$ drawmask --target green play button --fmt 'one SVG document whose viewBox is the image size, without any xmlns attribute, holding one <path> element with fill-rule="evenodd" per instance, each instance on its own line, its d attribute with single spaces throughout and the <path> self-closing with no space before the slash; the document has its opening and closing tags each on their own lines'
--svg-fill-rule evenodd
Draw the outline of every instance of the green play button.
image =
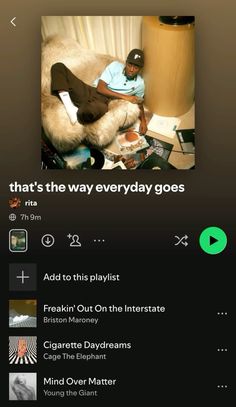
<svg viewBox="0 0 236 407">
<path fill-rule="evenodd" d="M 206 228 L 202 231 L 199 240 L 200 247 L 208 254 L 212 255 L 221 253 L 225 248 L 227 244 L 227 237 L 224 231 L 217 227 L 212 227 L 214 226 Z"/>
</svg>

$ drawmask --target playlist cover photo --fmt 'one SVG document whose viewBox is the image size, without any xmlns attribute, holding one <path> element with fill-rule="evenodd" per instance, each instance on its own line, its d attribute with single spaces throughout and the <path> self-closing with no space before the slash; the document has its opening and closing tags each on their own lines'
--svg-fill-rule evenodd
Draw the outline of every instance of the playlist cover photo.
<svg viewBox="0 0 236 407">
<path fill-rule="evenodd" d="M 178 169 L 195 169 L 195 20 L 193 16 L 44 16 L 41 19 L 41 149 L 41 169 L 97 170 Z"/>
</svg>

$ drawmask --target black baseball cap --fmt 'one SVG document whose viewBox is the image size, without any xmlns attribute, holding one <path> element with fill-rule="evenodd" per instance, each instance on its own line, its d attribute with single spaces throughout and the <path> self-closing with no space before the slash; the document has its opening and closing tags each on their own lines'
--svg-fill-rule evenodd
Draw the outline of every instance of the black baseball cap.
<svg viewBox="0 0 236 407">
<path fill-rule="evenodd" d="M 136 65 L 140 67 L 143 67 L 144 65 L 144 54 L 142 50 L 138 49 L 134 49 L 130 51 L 127 57 L 126 63 L 127 62 Z"/>
</svg>

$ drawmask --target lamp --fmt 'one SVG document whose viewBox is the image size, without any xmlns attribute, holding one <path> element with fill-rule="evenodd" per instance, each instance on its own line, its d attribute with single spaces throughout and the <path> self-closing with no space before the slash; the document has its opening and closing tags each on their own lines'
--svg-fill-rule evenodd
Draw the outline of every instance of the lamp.
<svg viewBox="0 0 236 407">
<path fill-rule="evenodd" d="M 191 107 L 194 101 L 194 17 L 177 16 L 171 17 L 144 16 L 142 24 L 142 42 L 145 58 L 145 64 L 143 74 L 145 82 L 145 104 L 150 111 L 162 116 L 179 116 L 185 114 Z"/>
</svg>

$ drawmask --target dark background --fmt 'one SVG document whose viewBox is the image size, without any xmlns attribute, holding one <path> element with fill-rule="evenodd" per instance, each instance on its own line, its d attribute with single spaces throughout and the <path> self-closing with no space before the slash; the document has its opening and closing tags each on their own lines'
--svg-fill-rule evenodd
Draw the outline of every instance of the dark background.
<svg viewBox="0 0 236 407">
<path fill-rule="evenodd" d="M 57 1 L 35 3 L 31 1 L 4 3 L 1 12 L 1 163 L 1 208 L 2 274 L 6 279 L 2 297 L 4 337 L 2 359 L 4 366 L 4 403 L 8 398 L 8 372 L 22 369 L 8 365 L 8 336 L 13 334 L 8 328 L 8 298 L 13 298 L 8 289 L 8 264 L 14 262 L 32 262 L 38 264 L 38 290 L 30 293 L 38 299 L 39 327 L 21 334 L 38 336 L 38 366 L 25 366 L 24 371 L 38 371 L 38 401 L 34 405 L 68 404 L 97 405 L 125 404 L 150 405 L 155 400 L 163 406 L 171 406 L 173 402 L 188 406 L 196 400 L 203 405 L 213 404 L 228 406 L 232 380 L 229 373 L 231 356 L 230 350 L 232 295 L 232 266 L 235 241 L 235 65 L 235 2 L 230 0 L 226 3 L 200 0 L 190 3 L 186 1 L 147 1 L 143 3 L 121 1 L 115 4 L 103 0 L 99 2 Z M 196 15 L 196 169 L 192 171 L 84 171 L 40 170 L 40 75 L 41 15 Z M 95 328 L 58 326 L 45 327 L 42 323 L 42 305 L 48 301 L 52 303 L 155 304 L 166 305 L 166 314 L 156 315 L 138 314 L 103 316 L 101 325 Z M 186 192 L 145 196 L 141 194 L 92 194 L 13 194 L 9 192 L 9 182 L 29 183 L 35 180 L 44 183 L 53 180 L 57 183 L 112 183 L 185 184 Z M 41 359 L 43 339 L 67 341 L 85 338 L 93 340 L 133 341 L 132 351 L 109 354 L 108 360 L 99 362 L 46 362 Z M 59 399 L 43 398 L 41 387 L 44 375 L 84 377 L 116 377 L 118 382 L 118 387 L 101 389 L 99 398 Z M 102 286 L 42 283 L 42 276 L 47 271 L 85 271 L 115 272 L 116 266 L 122 283 Z M 213 225 L 223 228 L 228 236 L 228 246 L 224 252 L 216 256 L 209 256 L 201 251 L 198 240 L 201 229 Z M 23 202 L 28 199 L 37 200 L 37 208 L 21 208 L 15 213 L 33 213 L 42 215 L 42 222 L 10 222 L 8 200 L 14 195 L 19 195 Z M 14 227 L 27 229 L 29 233 L 29 249 L 27 253 L 11 254 L 8 250 L 8 230 Z M 79 233 L 82 244 L 82 249 L 69 249 L 66 234 Z M 40 240 L 43 233 L 52 233 L 57 241 L 51 249 L 42 248 Z M 189 247 L 175 246 L 174 235 L 189 235 Z M 228 354 L 217 354 L 216 349 L 221 345 L 229 348 Z M 219 319 L 216 312 L 221 310 L 229 313 L 228 318 Z M 229 384 L 228 390 L 217 390 L 217 384 Z M 105 238 L 103 245 L 94 245 L 93 239 Z M 13 27 L 9 22 L 15 15 L 17 27 Z M 25 294 L 17 292 L 17 298 L 23 298 Z"/>
</svg>

